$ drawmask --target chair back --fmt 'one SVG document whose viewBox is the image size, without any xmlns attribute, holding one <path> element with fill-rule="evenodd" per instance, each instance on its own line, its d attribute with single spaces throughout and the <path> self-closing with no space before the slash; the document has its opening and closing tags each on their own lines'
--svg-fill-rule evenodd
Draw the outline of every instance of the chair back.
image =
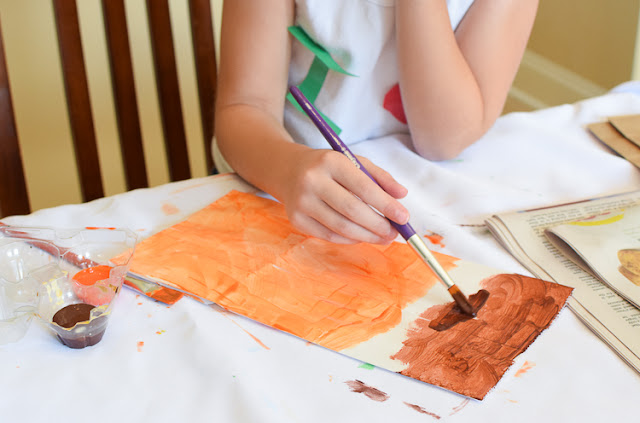
<svg viewBox="0 0 640 423">
<path fill-rule="evenodd" d="M 88 81 L 76 0 L 52 0 L 69 121 L 82 197 L 84 202 L 105 196 Z M 132 56 L 124 0 L 102 0 L 101 4 L 115 110 L 126 188 L 130 190 L 149 186 L 143 147 L 139 108 L 136 93 Z M 190 167 L 182 104 L 180 96 L 175 46 L 172 32 L 169 0 L 146 0 L 146 7 L 159 108 L 170 181 L 176 181 L 190 178 L 192 174 Z M 186 0 L 188 4 L 194 62 L 203 139 L 207 168 L 212 170 L 211 141 L 214 131 L 214 108 L 217 71 L 211 7 L 211 0 Z M 16 214 L 25 214 L 31 211 L 16 132 L 6 67 L 4 51 L 2 51 L 0 75 L 0 125 L 0 217 Z"/>
</svg>

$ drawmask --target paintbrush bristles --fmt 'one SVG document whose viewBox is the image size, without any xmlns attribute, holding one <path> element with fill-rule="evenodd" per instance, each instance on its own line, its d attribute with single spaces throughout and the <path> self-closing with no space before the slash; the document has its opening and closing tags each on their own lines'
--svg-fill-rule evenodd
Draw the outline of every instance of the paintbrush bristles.
<svg viewBox="0 0 640 423">
<path fill-rule="evenodd" d="M 454 285 L 447 289 L 457 304 L 464 313 L 469 315 L 475 317 L 476 314 L 472 307 L 467 298 L 456 285 Z"/>
</svg>

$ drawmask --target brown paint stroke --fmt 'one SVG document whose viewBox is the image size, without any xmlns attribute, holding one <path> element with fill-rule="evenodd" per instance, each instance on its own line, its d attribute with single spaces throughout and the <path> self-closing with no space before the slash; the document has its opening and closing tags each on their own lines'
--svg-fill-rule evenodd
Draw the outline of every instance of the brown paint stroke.
<svg viewBox="0 0 640 423">
<path fill-rule="evenodd" d="M 429 328 L 439 331 L 447 330 L 459 323 L 472 319 L 474 316 L 463 312 L 456 302 L 449 304 L 449 307 L 444 308 L 440 314 L 429 324 Z M 485 304 L 490 294 L 487 290 L 482 289 L 478 293 L 470 295 L 468 299 L 474 314 L 476 315 Z"/>
<path fill-rule="evenodd" d="M 422 407 L 421 406 L 405 402 L 404 403 L 404 404 L 413 409 L 423 414 L 426 414 L 438 420 L 442 418 L 438 415 L 434 413 L 430 412 L 426 410 Z"/>
<path fill-rule="evenodd" d="M 476 318 L 462 322 L 448 330 L 436 331 L 429 327 L 430 322 L 445 313 L 451 304 L 433 306 L 424 312 L 414 323 L 401 349 L 390 358 L 399 360 L 408 365 L 401 374 L 477 399 L 482 399 L 497 383 L 516 357 L 528 347 L 542 331 L 547 328 L 564 305 L 573 288 L 516 274 L 499 274 L 486 279 L 480 285 L 490 293 L 486 304 L 478 313 Z"/>
<path fill-rule="evenodd" d="M 448 415 L 451 416 L 455 414 L 456 414 L 466 407 L 467 405 L 470 401 L 468 398 L 466 398 L 457 406 L 452 408 L 452 412 Z"/>
<path fill-rule="evenodd" d="M 369 386 L 359 380 L 353 380 L 344 382 L 348 385 L 352 392 L 361 393 L 371 399 L 375 401 L 382 402 L 386 401 L 389 397 L 389 395 L 381 391 L 376 388 Z"/>
</svg>

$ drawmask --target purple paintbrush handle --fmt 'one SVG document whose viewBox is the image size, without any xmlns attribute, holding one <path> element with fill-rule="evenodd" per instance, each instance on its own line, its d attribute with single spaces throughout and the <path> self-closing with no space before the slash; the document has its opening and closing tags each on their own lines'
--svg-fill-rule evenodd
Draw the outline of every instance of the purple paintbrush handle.
<svg viewBox="0 0 640 423">
<path fill-rule="evenodd" d="M 309 117 L 325 138 L 334 150 L 343 154 L 349 158 L 352 163 L 369 177 L 373 181 L 379 185 L 376 181 L 330 126 L 321 116 L 315 108 L 296 86 L 291 86 L 290 91 L 303 110 Z M 416 233 L 409 223 L 402 225 L 398 224 L 392 220 L 387 219 L 406 241 Z"/>
</svg>

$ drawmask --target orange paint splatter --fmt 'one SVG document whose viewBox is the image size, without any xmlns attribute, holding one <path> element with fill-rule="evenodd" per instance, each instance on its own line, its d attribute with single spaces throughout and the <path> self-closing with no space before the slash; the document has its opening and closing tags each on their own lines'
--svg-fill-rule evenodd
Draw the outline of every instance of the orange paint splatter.
<svg viewBox="0 0 640 423">
<path fill-rule="evenodd" d="M 177 214 L 181 211 L 174 205 L 169 203 L 164 203 L 161 208 L 162 212 L 167 216 Z"/>
<path fill-rule="evenodd" d="M 143 303 L 142 302 L 138 302 L 137 305 L 142 305 Z"/>
<path fill-rule="evenodd" d="M 528 361 L 525 361 L 525 362 L 520 369 L 519 368 L 515 374 L 515 377 L 519 377 L 525 374 L 528 370 L 532 369 L 535 365 L 536 364 Z"/>
<path fill-rule="evenodd" d="M 158 330 L 160 331 L 156 331 L 156 335 L 157 334 L 159 335 L 164 333 L 167 331 L 163 330 Z"/>
<path fill-rule="evenodd" d="M 443 236 L 440 235 L 436 233 L 432 233 L 432 234 L 423 236 L 427 239 L 434 245 L 437 245 L 443 248 L 445 247 L 445 246 L 443 242 Z"/>
<path fill-rule="evenodd" d="M 393 243 L 385 247 L 363 243 L 355 245 L 337 245 L 305 235 L 291 227 L 282 204 L 256 196 L 234 191 L 185 220 L 143 241 L 137 246 L 130 270 L 135 273 L 152 276 L 237 313 L 323 346 L 338 351 L 354 346 L 390 329 L 400 322 L 403 308 L 426 294 L 437 282 L 406 243 Z M 434 253 L 446 271 L 455 267 L 456 258 Z"/>
<path fill-rule="evenodd" d="M 138 352 L 142 352 L 142 349 L 144 345 L 144 342 L 143 341 L 139 341 L 138 343 L 137 341 L 137 350 Z"/>
</svg>

